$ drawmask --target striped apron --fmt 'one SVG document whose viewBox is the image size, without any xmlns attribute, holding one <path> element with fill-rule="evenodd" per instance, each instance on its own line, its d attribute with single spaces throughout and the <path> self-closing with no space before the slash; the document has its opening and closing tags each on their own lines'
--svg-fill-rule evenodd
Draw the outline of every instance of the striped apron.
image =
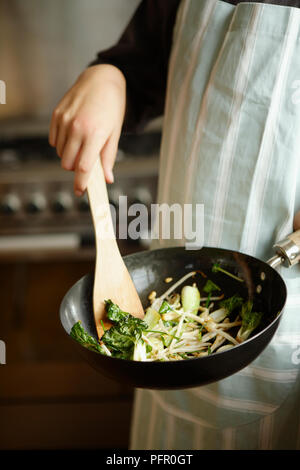
<svg viewBox="0 0 300 470">
<path fill-rule="evenodd" d="M 170 63 L 161 155 L 158 203 L 204 203 L 204 245 L 238 250 L 265 260 L 272 255 L 272 244 L 291 232 L 294 213 L 300 209 L 300 179 L 298 166 L 300 142 L 300 9 L 255 3 L 243 3 L 236 6 L 218 0 L 184 0 L 180 5 L 174 30 L 173 45 Z M 131 437 L 131 449 L 300 449 L 300 382 L 299 378 L 300 348 L 300 268 L 296 266 L 290 270 L 279 268 L 288 288 L 288 301 L 282 321 L 276 335 L 261 355 L 247 367 L 228 378 L 210 385 L 186 390 L 170 391 L 136 390 Z M 185 240 L 159 240 L 157 246 L 183 244 Z"/>
</svg>

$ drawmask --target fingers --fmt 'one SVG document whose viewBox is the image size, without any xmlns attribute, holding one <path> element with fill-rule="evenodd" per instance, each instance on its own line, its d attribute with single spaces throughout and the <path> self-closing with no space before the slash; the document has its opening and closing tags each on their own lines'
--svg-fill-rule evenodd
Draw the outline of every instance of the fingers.
<svg viewBox="0 0 300 470">
<path fill-rule="evenodd" d="M 114 132 L 107 141 L 103 148 L 101 152 L 101 158 L 104 175 L 107 183 L 113 183 L 114 181 L 113 168 L 115 161 L 117 153 L 120 134 L 120 132 Z"/>
<path fill-rule="evenodd" d="M 77 157 L 75 167 L 74 191 L 77 196 L 81 196 L 86 189 L 90 174 L 96 160 L 99 156 L 101 150 L 105 144 L 106 138 L 107 140 L 106 134 L 101 134 L 93 135 L 86 139 L 83 143 L 79 154 Z"/>
<path fill-rule="evenodd" d="M 67 132 L 67 137 L 64 146 L 63 152 L 61 158 L 62 158 L 61 165 L 65 170 L 71 171 L 75 170 L 75 165 L 81 149 L 83 142 L 82 143 L 83 136 L 75 128 L 74 124 L 72 124 Z"/>
<path fill-rule="evenodd" d="M 107 183 L 114 183 L 113 168 L 117 152 L 120 133 L 119 129 L 115 131 L 110 135 L 108 131 L 102 130 L 92 131 L 92 126 L 83 126 L 79 119 L 68 120 L 67 114 L 55 111 L 52 118 L 49 136 L 49 143 L 56 147 L 57 153 L 61 158 L 61 166 L 66 170 L 75 171 L 74 186 L 74 191 L 77 196 L 81 196 L 86 189 L 90 174 L 96 159 L 101 155 L 102 164 L 105 178 Z"/>
<path fill-rule="evenodd" d="M 52 117 L 50 126 L 49 137 L 49 144 L 56 148 L 58 156 L 61 157 L 62 155 L 67 135 L 68 119 L 67 114 L 60 111 L 58 107 L 54 111 Z"/>
<path fill-rule="evenodd" d="M 295 231 L 300 229 L 300 211 L 299 211 L 295 214 L 293 224 L 293 228 Z"/>
<path fill-rule="evenodd" d="M 114 67 L 97 66 L 86 70 L 60 101 L 53 113 L 50 126 L 49 137 L 49 144 L 56 148 L 58 154 L 61 158 L 61 164 L 64 169 L 75 171 L 74 184 L 74 191 L 80 196 L 86 189 L 90 174 L 96 159 L 101 157 L 105 178 L 108 183 L 114 182 L 113 170 L 124 114 L 126 95 L 126 83 L 122 74 Z"/>
<path fill-rule="evenodd" d="M 61 160 L 61 166 L 66 170 L 73 171 L 75 168 L 75 163 L 79 152 L 82 145 L 82 141 L 84 137 L 80 124 L 77 119 L 69 120 L 67 113 L 60 112 L 58 108 L 53 112 L 49 134 L 49 143 L 56 148 L 57 153 Z"/>
<path fill-rule="evenodd" d="M 68 131 L 69 123 L 68 118 L 66 114 L 64 114 L 60 117 L 59 122 L 56 143 L 56 148 L 58 156 L 62 158 L 64 150 L 68 135 Z"/>
<path fill-rule="evenodd" d="M 57 110 L 54 110 L 51 121 L 50 125 L 49 136 L 49 143 L 52 147 L 56 147 L 57 134 L 58 130 L 57 113 L 58 115 Z"/>
</svg>

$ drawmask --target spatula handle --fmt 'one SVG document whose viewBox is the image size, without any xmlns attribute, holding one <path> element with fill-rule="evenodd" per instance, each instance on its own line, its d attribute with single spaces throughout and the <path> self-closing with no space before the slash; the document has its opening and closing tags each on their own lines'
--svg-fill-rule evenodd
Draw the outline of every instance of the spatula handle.
<svg viewBox="0 0 300 470">
<path fill-rule="evenodd" d="M 109 240 L 116 243 L 114 228 L 112 220 L 106 184 L 100 158 L 96 162 L 92 171 L 87 187 L 91 213 L 93 219 L 96 241 L 100 239 L 102 240 L 100 241 Z"/>
</svg>

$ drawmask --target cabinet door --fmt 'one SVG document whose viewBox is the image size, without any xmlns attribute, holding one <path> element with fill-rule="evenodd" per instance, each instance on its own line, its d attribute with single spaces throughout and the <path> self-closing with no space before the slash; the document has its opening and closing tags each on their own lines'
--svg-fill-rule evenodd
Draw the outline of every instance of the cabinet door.
<svg viewBox="0 0 300 470">
<path fill-rule="evenodd" d="M 126 448 L 128 444 L 133 393 L 132 389 L 102 376 L 84 362 L 61 326 L 59 318 L 59 305 L 66 291 L 82 276 L 93 269 L 93 262 L 79 262 L 53 261 L 40 263 L 0 264 L 0 279 L 2 303 L 2 311 L 0 315 L 0 337 L 6 344 L 6 364 L 0 366 L 0 449 L 81 448 Z"/>
</svg>

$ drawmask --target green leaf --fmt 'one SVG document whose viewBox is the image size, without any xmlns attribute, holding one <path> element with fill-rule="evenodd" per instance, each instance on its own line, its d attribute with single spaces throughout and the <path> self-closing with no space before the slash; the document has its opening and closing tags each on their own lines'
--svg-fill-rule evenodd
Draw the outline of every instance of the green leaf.
<svg viewBox="0 0 300 470">
<path fill-rule="evenodd" d="M 210 294 L 214 291 L 218 290 L 219 291 L 222 289 L 213 282 L 214 281 L 208 280 L 207 281 L 203 289 L 203 291 L 209 294 Z"/>
<path fill-rule="evenodd" d="M 208 297 L 205 304 L 205 308 L 208 308 L 210 303 L 211 296 L 211 292 L 210 294 L 209 292 Z"/>
<path fill-rule="evenodd" d="M 111 300 L 106 300 L 105 303 L 106 310 L 107 316 L 111 321 L 116 322 L 124 321 L 129 314 L 130 313 L 125 312 L 120 309 L 118 305 L 114 304 Z"/>
<path fill-rule="evenodd" d="M 259 325 L 262 319 L 263 314 L 260 312 L 253 312 L 252 310 L 253 306 L 253 302 L 249 300 L 243 304 L 240 315 L 241 315 L 242 321 L 242 331 L 251 330 L 251 333 Z"/>
<path fill-rule="evenodd" d="M 227 310 L 229 314 L 237 308 L 240 308 L 243 304 L 244 300 L 237 294 L 235 294 L 235 295 L 227 299 L 223 300 L 219 302 L 219 306 L 226 309 Z"/>
<path fill-rule="evenodd" d="M 141 338 L 142 334 L 148 327 L 147 323 L 141 319 L 133 317 L 130 313 L 125 312 L 120 309 L 118 305 L 115 304 L 110 300 L 105 301 L 107 317 L 113 322 L 113 326 L 108 331 L 107 329 L 101 339 L 105 345 L 111 352 L 113 356 L 125 359 L 132 359 L 135 342 Z"/>
<path fill-rule="evenodd" d="M 188 356 L 188 354 L 184 353 L 178 353 L 178 355 L 182 357 L 184 359 L 189 359 L 192 357 Z"/>
<path fill-rule="evenodd" d="M 80 321 L 78 321 L 78 322 L 74 324 L 70 332 L 70 336 L 79 343 L 86 348 L 92 351 L 103 354 L 107 354 L 106 353 L 96 339 L 88 334 L 84 329 Z"/>
<path fill-rule="evenodd" d="M 159 310 L 159 314 L 161 314 L 161 315 L 170 311 L 172 311 L 172 309 L 168 303 L 168 302 L 164 300 L 161 305 L 160 309 Z"/>
<path fill-rule="evenodd" d="M 212 272 L 216 273 L 217 272 L 221 272 L 227 275 L 240 282 L 244 282 L 244 280 L 235 275 L 224 269 L 219 265 L 221 264 L 215 263 L 212 267 Z"/>
<path fill-rule="evenodd" d="M 119 353 L 125 353 L 126 357 L 132 353 L 132 348 L 133 350 L 135 339 L 119 331 L 117 327 L 114 326 L 107 330 L 102 337 L 102 340 L 107 347 L 108 347 L 111 352 L 115 351 Z"/>
<path fill-rule="evenodd" d="M 129 313 L 123 311 L 115 304 L 110 300 L 105 301 L 106 306 L 106 310 L 108 318 L 114 323 L 114 327 L 116 327 L 120 333 L 126 335 L 134 337 L 139 340 L 143 331 L 147 329 L 148 325 L 144 320 L 137 318 L 133 316 Z"/>
</svg>

